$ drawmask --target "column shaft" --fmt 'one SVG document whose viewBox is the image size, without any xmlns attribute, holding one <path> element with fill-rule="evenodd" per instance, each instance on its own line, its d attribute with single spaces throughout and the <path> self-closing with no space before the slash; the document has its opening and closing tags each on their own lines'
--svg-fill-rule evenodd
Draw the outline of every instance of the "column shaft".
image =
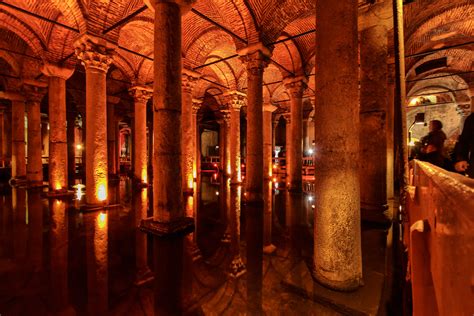
<svg viewBox="0 0 474 316">
<path fill-rule="evenodd" d="M 286 124 L 285 127 L 285 158 L 286 182 L 286 186 L 289 187 L 290 183 L 290 179 L 291 161 L 292 155 L 290 155 L 290 152 L 292 147 L 291 128 L 291 117 L 289 113 L 285 115 Z"/>
<path fill-rule="evenodd" d="M 237 184 L 241 182 L 241 162 L 240 139 L 240 108 L 232 108 L 230 111 L 230 153 L 231 175 L 231 183 Z"/>
<path fill-rule="evenodd" d="M 273 133 L 272 106 L 265 105 L 263 115 L 263 137 L 264 141 L 263 146 L 264 146 L 263 150 L 264 160 L 264 178 L 267 179 L 271 178 L 273 173 L 273 165 L 272 161 L 273 153 Z"/>
<path fill-rule="evenodd" d="M 106 71 L 99 69 L 86 67 L 86 145 L 86 202 L 89 204 L 97 204 L 101 203 L 107 199 L 108 183 L 107 146 L 103 146 L 107 143 L 107 113 L 106 90 Z"/>
<path fill-rule="evenodd" d="M 73 185 L 75 181 L 76 171 L 76 163 L 75 159 L 76 153 L 76 145 L 77 147 L 75 136 L 75 114 L 72 110 L 67 112 L 67 147 L 68 171 L 69 185 Z"/>
<path fill-rule="evenodd" d="M 290 158 L 291 163 L 288 174 L 289 174 L 289 190 L 296 191 L 294 192 L 302 191 L 302 168 L 303 150 L 302 152 L 303 144 L 303 117 L 302 100 L 301 95 L 296 95 L 292 93 L 291 97 L 291 118 L 290 137 L 291 141 L 288 154 L 287 156 Z"/>
<path fill-rule="evenodd" d="M 232 171 L 231 166 L 231 141 L 230 120 L 230 115 L 228 112 L 224 114 L 225 143 L 225 175 L 230 176 Z"/>
<path fill-rule="evenodd" d="M 184 210 L 182 206 L 182 184 L 181 159 L 181 38 L 181 13 L 178 4 L 171 2 L 162 2 L 156 1 L 155 5 L 154 60 L 154 90 L 153 97 L 154 129 L 153 172 L 153 216 L 155 221 L 168 222 L 184 216 Z"/>
<path fill-rule="evenodd" d="M 28 126 L 27 135 L 27 152 L 28 156 L 27 171 L 27 180 L 33 185 L 41 185 L 43 180 L 42 163 L 42 141 L 41 124 L 40 105 L 39 101 L 27 101 L 27 117 L 28 121 L 27 128 Z"/>
<path fill-rule="evenodd" d="M 358 45 L 357 22 L 357 1 L 353 0 L 332 1 L 328 0 L 321 0 L 316 3 L 316 35 L 318 42 L 316 49 L 316 68 L 318 72 L 316 76 L 315 139 L 316 146 L 315 165 L 315 196 L 314 245 L 314 275 L 319 282 L 330 288 L 342 290 L 356 289 L 361 284 L 362 270 L 360 220 L 359 157 L 359 117 L 358 94 Z"/>
<path fill-rule="evenodd" d="M 108 173 L 111 175 L 117 175 L 117 161 L 116 141 L 117 143 L 116 134 L 116 129 L 115 124 L 117 124 L 115 117 L 115 104 L 108 103 L 107 106 L 107 147 L 108 169 Z"/>
<path fill-rule="evenodd" d="M 387 47 L 388 43 L 387 32 L 384 26 L 378 25 L 361 31 L 360 49 L 361 84 L 360 93 L 360 160 L 365 163 L 360 163 L 360 172 L 362 176 L 360 180 L 362 219 L 371 221 L 382 222 L 387 220 L 383 214 L 387 207 L 387 198 L 386 185 L 380 185 L 386 183 L 387 173 L 387 139 L 386 130 L 387 94 Z"/>
<path fill-rule="evenodd" d="M 67 191 L 68 182 L 67 130 L 66 109 L 66 80 L 59 77 L 49 77 L 49 122 L 50 126 L 49 145 L 49 191 Z"/>
<path fill-rule="evenodd" d="M 133 162 L 134 166 L 134 178 L 141 181 L 143 183 L 148 183 L 148 166 L 147 155 L 146 118 L 146 100 L 139 100 L 135 99 L 135 113 L 134 117 L 135 125 L 134 140 L 135 158 Z"/>
<path fill-rule="evenodd" d="M 185 69 L 182 76 L 182 105 L 181 109 L 182 115 L 182 141 L 181 145 L 182 155 L 182 187 L 184 191 L 189 193 L 193 191 L 193 187 L 195 175 L 196 137 L 195 122 L 193 122 L 195 119 L 193 105 L 192 91 L 196 81 L 198 79 L 198 75 L 189 70 Z"/>
</svg>

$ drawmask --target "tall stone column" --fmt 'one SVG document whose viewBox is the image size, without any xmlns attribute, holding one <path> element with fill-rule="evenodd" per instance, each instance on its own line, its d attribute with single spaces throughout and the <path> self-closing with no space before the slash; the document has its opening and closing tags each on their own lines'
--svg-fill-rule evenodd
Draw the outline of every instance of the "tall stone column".
<svg viewBox="0 0 474 316">
<path fill-rule="evenodd" d="M 107 151 L 107 112 L 106 79 L 106 74 L 112 61 L 111 56 L 115 47 L 109 43 L 102 39 L 96 38 L 89 36 L 82 36 L 76 42 L 76 54 L 86 71 L 86 141 L 85 145 L 86 151 L 86 203 L 91 206 L 95 205 L 99 205 L 106 202 L 108 189 L 108 174 Z"/>
<path fill-rule="evenodd" d="M 288 112 L 283 114 L 283 116 L 286 122 L 285 129 L 285 153 L 286 151 L 285 156 L 286 162 L 285 160 L 286 180 L 286 187 L 288 188 L 290 184 L 289 179 L 290 181 L 290 177 L 289 173 L 291 168 L 291 160 L 292 156 L 288 153 L 291 151 L 292 144 L 291 131 L 291 113 Z"/>
<path fill-rule="evenodd" d="M 191 134 L 193 135 L 191 145 L 193 148 L 193 182 L 196 182 L 200 171 L 198 168 L 198 161 L 200 157 L 199 135 L 198 116 L 198 112 L 202 105 L 202 100 L 193 99 L 192 112 L 192 118 L 191 127 L 192 131 Z"/>
<path fill-rule="evenodd" d="M 193 129 L 193 119 L 195 118 L 193 115 L 193 101 L 192 92 L 196 83 L 200 76 L 200 74 L 188 69 L 182 69 L 182 79 L 181 83 L 182 87 L 182 105 L 181 109 L 182 113 L 182 141 L 181 145 L 182 157 L 182 182 L 183 192 L 191 195 L 193 191 L 194 175 L 195 142 L 194 143 L 195 136 L 195 129 Z"/>
<path fill-rule="evenodd" d="M 224 142 L 224 154 L 223 158 L 224 162 L 223 164 L 224 170 L 224 174 L 228 177 L 230 177 L 232 173 L 231 164 L 231 131 L 230 133 L 231 118 L 230 111 L 227 109 L 221 111 L 223 118 Z"/>
<path fill-rule="evenodd" d="M 6 108 L 4 112 L 4 126 L 3 124 L 4 140 L 5 140 L 3 148 L 4 158 L 4 162 L 7 167 L 11 166 L 12 146 L 12 141 L 11 143 L 12 135 L 12 124 L 11 122 L 12 118 L 12 114 L 10 108 Z"/>
<path fill-rule="evenodd" d="M 388 224 L 389 220 L 384 214 L 387 209 L 387 193 L 385 184 L 387 180 L 387 137 L 386 132 L 387 124 L 386 120 L 388 97 L 387 84 L 387 51 L 388 40 L 386 27 L 382 25 L 377 25 L 362 31 L 360 37 L 360 66 L 361 70 L 360 97 L 360 160 L 364 162 L 360 164 L 360 173 L 364 177 L 360 177 L 361 205 L 362 220 Z"/>
<path fill-rule="evenodd" d="M 129 89 L 130 93 L 134 99 L 134 132 L 133 136 L 134 152 L 135 152 L 133 161 L 134 179 L 143 184 L 149 183 L 148 174 L 147 145 L 147 136 L 146 132 L 147 124 L 146 125 L 147 120 L 146 116 L 147 110 L 147 102 L 152 95 L 152 91 L 150 88 L 142 86 L 136 86 Z"/>
<path fill-rule="evenodd" d="M 66 81 L 73 73 L 73 69 L 62 68 L 52 64 L 45 64 L 42 70 L 43 74 L 49 77 L 49 91 L 48 95 L 49 101 L 49 126 L 50 124 L 49 134 L 49 192 L 54 195 L 66 193 L 68 187 L 67 130 L 66 105 Z"/>
<path fill-rule="evenodd" d="M 117 145 L 116 146 L 117 140 L 116 135 L 117 123 L 115 111 L 117 105 L 120 101 L 120 97 L 111 96 L 107 96 L 107 153 L 108 171 L 109 179 L 119 180 L 117 166 L 118 153 L 116 149 Z"/>
<path fill-rule="evenodd" d="M 386 145 L 387 145 L 387 192 L 387 199 L 394 199 L 394 163 L 395 159 L 394 146 L 394 115 L 395 83 L 395 71 L 394 66 L 394 64 L 387 65 L 388 70 L 387 91 L 387 103 L 388 101 L 386 119 L 387 125 L 386 129 L 387 139 Z"/>
<path fill-rule="evenodd" d="M 25 143 L 25 102 L 23 96 L 18 94 L 14 94 L 15 97 L 11 98 L 12 104 L 12 172 L 12 177 L 16 182 L 20 179 L 25 179 L 26 177 Z"/>
<path fill-rule="evenodd" d="M 265 47 L 261 43 L 257 43 L 239 51 L 238 52 L 246 66 L 247 70 L 247 151 L 246 175 L 247 205 L 250 207 L 262 208 L 263 200 L 263 120 L 263 72 L 268 63 L 271 52 Z"/>
<path fill-rule="evenodd" d="M 291 124 L 290 133 L 291 141 L 290 146 L 287 151 L 287 157 L 289 157 L 291 162 L 290 168 L 288 169 L 289 181 L 288 190 L 295 192 L 302 192 L 302 176 L 303 142 L 303 109 L 302 98 L 304 90 L 306 87 L 307 78 L 303 77 L 292 77 L 284 79 L 285 86 L 290 96 L 290 108 Z"/>
<path fill-rule="evenodd" d="M 471 113 L 474 112 L 474 82 L 471 82 L 469 85 L 470 102 L 471 108 L 470 106 Z"/>
<path fill-rule="evenodd" d="M 76 143 L 76 112 L 71 109 L 69 109 L 66 114 L 67 118 L 67 144 L 68 174 L 69 184 L 70 186 L 74 185 L 76 174 L 76 162 L 75 160 L 77 144 Z"/>
<path fill-rule="evenodd" d="M 0 107 L 0 155 L 1 153 L 0 159 L 0 163 L 1 167 L 5 167 L 4 161 L 5 157 L 5 153 L 6 141 L 7 141 L 4 136 L 4 120 L 5 122 L 4 113 L 4 108 L 2 107 Z"/>
<path fill-rule="evenodd" d="M 33 187 L 38 186 L 42 186 L 43 182 L 42 157 L 42 141 L 41 124 L 40 103 L 46 91 L 47 84 L 43 82 L 34 81 L 25 81 L 24 88 L 27 100 L 26 105 L 26 109 L 28 122 L 27 127 L 27 153 L 28 157 L 27 170 L 27 176 L 28 186 Z"/>
<path fill-rule="evenodd" d="M 316 48 L 316 73 L 315 141 L 316 146 L 315 165 L 315 197 L 314 242 L 314 277 L 322 284 L 335 290 L 353 290 L 360 286 L 362 279 L 362 268 L 360 218 L 359 157 L 358 55 L 357 2 L 345 0 L 338 1 L 320 0 L 316 2 L 316 37 L 318 41 Z"/>
<path fill-rule="evenodd" d="M 271 179 L 273 174 L 273 165 L 272 161 L 273 155 L 273 121 L 272 117 L 273 113 L 277 108 L 277 107 L 271 104 L 265 104 L 263 108 L 263 139 L 264 171 L 264 179 Z"/>
<path fill-rule="evenodd" d="M 240 109 L 244 104 L 246 96 L 245 94 L 238 91 L 231 91 L 224 94 L 227 100 L 227 104 L 230 115 L 230 132 L 228 138 L 230 142 L 230 164 L 231 184 L 237 184 L 241 183 L 242 179 L 241 174 L 241 153 L 240 149 L 241 145 L 240 140 Z"/>
<path fill-rule="evenodd" d="M 150 0 L 146 2 L 154 11 L 154 76 L 153 105 L 154 138 L 153 159 L 153 223 L 159 223 L 166 232 L 172 227 L 171 223 L 181 222 L 185 218 L 182 193 L 181 138 L 182 92 L 181 77 L 182 73 L 181 64 L 181 14 L 190 8 L 193 0 Z M 194 227 L 194 222 L 191 217 L 185 224 L 179 225 L 179 229 L 185 229 L 182 227 Z"/>
</svg>

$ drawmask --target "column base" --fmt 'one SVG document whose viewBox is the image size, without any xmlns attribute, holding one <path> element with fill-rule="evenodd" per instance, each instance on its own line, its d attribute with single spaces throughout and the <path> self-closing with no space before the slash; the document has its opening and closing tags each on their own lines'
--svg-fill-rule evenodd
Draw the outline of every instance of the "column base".
<svg viewBox="0 0 474 316">
<path fill-rule="evenodd" d="M 389 208 L 387 204 L 370 204 L 361 202 L 361 220 L 366 223 L 375 225 L 382 228 L 389 228 L 392 223 L 391 215 L 389 213 Z"/>
<path fill-rule="evenodd" d="M 197 261 L 200 259 L 202 259 L 202 254 L 200 250 L 197 245 L 194 242 L 186 248 L 189 248 L 187 249 L 191 257 L 193 262 Z"/>
<path fill-rule="evenodd" d="M 276 250 L 276 246 L 272 244 L 270 244 L 263 247 L 263 253 L 269 255 L 273 254 Z"/>
<path fill-rule="evenodd" d="M 11 178 L 9 181 L 10 186 L 15 187 L 23 186 L 27 184 L 27 180 L 26 177 L 14 177 L 16 178 Z"/>
<path fill-rule="evenodd" d="M 29 181 L 28 179 L 25 185 L 25 186 L 27 189 L 36 188 L 43 188 L 48 186 L 46 185 L 45 184 L 44 186 L 43 181 Z"/>
<path fill-rule="evenodd" d="M 152 219 L 146 219 L 141 221 L 140 228 L 143 232 L 162 238 L 170 238 L 181 237 L 193 232 L 195 227 L 194 218 L 188 217 L 184 217 L 170 222 L 159 222 Z"/>
<path fill-rule="evenodd" d="M 109 174 L 108 177 L 108 181 L 111 182 L 119 182 L 120 180 L 120 176 L 117 174 Z"/>
<path fill-rule="evenodd" d="M 44 195 L 48 198 L 62 198 L 72 196 L 75 194 L 74 191 L 66 190 L 68 189 L 62 190 L 51 190 L 51 189 Z"/>
<path fill-rule="evenodd" d="M 221 242 L 227 244 L 231 242 L 231 238 L 230 233 L 226 232 L 225 232 L 222 237 L 221 240 Z"/>
<path fill-rule="evenodd" d="M 192 196 L 194 193 L 194 189 L 192 188 L 187 188 L 183 189 L 183 195 L 186 196 Z"/>
<path fill-rule="evenodd" d="M 133 179 L 132 177 L 132 183 L 134 188 L 137 189 L 149 188 L 151 185 L 151 184 L 144 182 L 140 179 L 134 177 Z"/>
<path fill-rule="evenodd" d="M 104 211 L 106 210 L 108 205 L 104 203 L 105 204 L 86 204 L 80 207 L 80 211 L 85 212 L 89 212 Z"/>
<path fill-rule="evenodd" d="M 350 292 L 354 291 L 363 286 L 363 280 L 359 278 L 350 279 L 345 281 L 337 281 L 328 279 L 321 274 L 319 272 L 315 267 L 313 267 L 311 273 L 314 280 L 323 286 L 329 289 L 337 291 L 346 292 Z"/>
<path fill-rule="evenodd" d="M 230 265 L 228 275 L 232 278 L 238 278 L 244 274 L 246 273 L 246 267 L 241 258 L 240 255 L 235 257 L 234 258 Z"/>
</svg>

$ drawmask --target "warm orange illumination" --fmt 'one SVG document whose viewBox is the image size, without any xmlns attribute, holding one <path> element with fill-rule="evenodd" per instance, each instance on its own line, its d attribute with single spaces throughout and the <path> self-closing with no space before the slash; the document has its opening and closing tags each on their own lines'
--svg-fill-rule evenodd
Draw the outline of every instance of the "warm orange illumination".
<svg viewBox="0 0 474 316">
<path fill-rule="evenodd" d="M 98 187 L 97 193 L 97 197 L 99 201 L 105 201 L 107 199 L 107 195 L 106 188 L 105 184 L 100 184 Z"/>
<path fill-rule="evenodd" d="M 76 147 L 77 150 L 82 150 L 83 149 L 82 144 L 77 144 Z"/>
<path fill-rule="evenodd" d="M 273 182 L 277 183 L 275 182 L 277 182 L 277 178 L 275 176 L 273 179 Z"/>
<path fill-rule="evenodd" d="M 274 164 L 273 167 L 273 169 L 277 169 L 277 165 Z"/>
<path fill-rule="evenodd" d="M 61 183 L 57 181 L 55 184 L 55 190 L 58 191 L 62 189 Z"/>
<path fill-rule="evenodd" d="M 142 171 L 141 178 L 142 176 L 142 181 L 143 183 L 147 183 L 147 171 L 148 170 L 144 169 Z"/>
<path fill-rule="evenodd" d="M 107 214 L 102 212 L 98 215 L 97 220 L 98 226 L 101 230 L 102 229 L 106 227 L 107 218 Z"/>
</svg>

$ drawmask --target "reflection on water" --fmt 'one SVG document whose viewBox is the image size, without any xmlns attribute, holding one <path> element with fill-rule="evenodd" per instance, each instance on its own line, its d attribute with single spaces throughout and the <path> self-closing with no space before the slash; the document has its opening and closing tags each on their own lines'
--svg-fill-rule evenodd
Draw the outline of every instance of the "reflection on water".
<svg viewBox="0 0 474 316">
<path fill-rule="evenodd" d="M 232 186 L 224 178 L 213 176 L 202 176 L 201 185 L 195 185 L 193 195 L 184 198 L 185 214 L 195 219 L 196 231 L 183 238 L 159 239 L 147 235 L 138 229 L 141 220 L 151 217 L 150 188 L 132 190 L 131 182 L 123 179 L 109 187 L 108 198 L 114 206 L 102 211 L 81 212 L 79 207 L 83 202 L 81 186 L 76 188 L 76 194 L 69 200 L 44 199 L 39 191 L 27 191 L 15 188 L 3 195 L 1 200 L 0 279 L 0 313 L 8 315 L 58 314 L 97 315 L 114 314 L 163 315 L 175 315 L 191 309 L 206 314 L 259 314 L 272 312 L 304 314 L 315 309 L 316 305 L 287 292 L 281 285 L 281 280 L 300 260 L 310 260 L 312 253 L 312 203 L 307 195 L 291 195 L 281 190 L 275 192 L 275 184 L 269 181 L 265 187 L 263 206 L 253 209 L 246 206 L 242 186 Z"/>
</svg>

